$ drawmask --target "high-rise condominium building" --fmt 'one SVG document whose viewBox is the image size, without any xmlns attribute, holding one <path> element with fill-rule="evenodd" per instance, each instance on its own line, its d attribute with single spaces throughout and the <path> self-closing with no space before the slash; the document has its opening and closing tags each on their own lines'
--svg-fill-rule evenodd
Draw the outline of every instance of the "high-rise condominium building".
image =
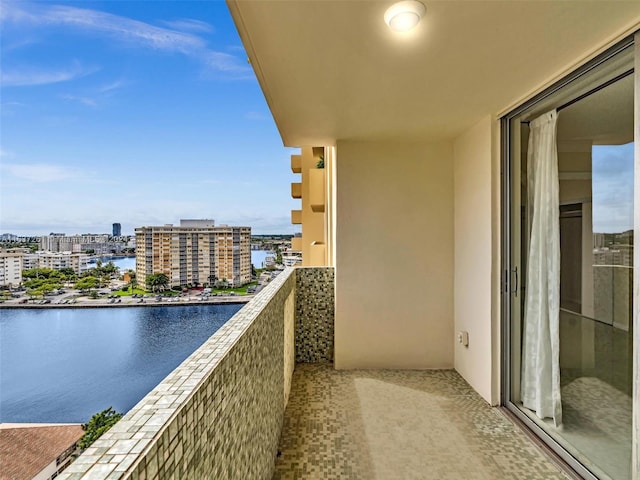
<svg viewBox="0 0 640 480">
<path fill-rule="evenodd" d="M 113 223 L 112 226 L 112 236 L 117 237 L 121 236 L 121 224 L 119 223 Z"/>
<path fill-rule="evenodd" d="M 250 248 L 251 228 L 223 225 L 215 226 L 213 220 L 181 220 L 180 226 L 169 225 L 159 226 L 147 226 L 136 228 L 136 276 L 138 284 L 146 286 L 147 275 L 162 273 L 168 277 L 171 286 L 202 285 L 226 280 L 227 284 L 234 287 L 243 285 L 251 281 L 251 265 Z"/>
<path fill-rule="evenodd" d="M 24 253 L 17 251 L 10 251 L 2 250 L 0 253 L 0 286 L 19 286 L 22 281 L 23 257 Z"/>
</svg>

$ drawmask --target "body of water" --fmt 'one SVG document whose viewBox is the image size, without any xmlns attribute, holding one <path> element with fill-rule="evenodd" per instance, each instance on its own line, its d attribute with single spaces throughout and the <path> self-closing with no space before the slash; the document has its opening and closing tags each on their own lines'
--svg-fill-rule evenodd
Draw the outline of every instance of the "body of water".
<svg viewBox="0 0 640 480">
<path fill-rule="evenodd" d="M 113 262 L 115 266 L 120 268 L 121 274 L 125 270 L 135 270 L 136 266 L 136 261 L 135 257 L 103 257 L 99 259 L 105 264 L 109 262 Z M 95 266 L 95 263 L 90 263 L 89 267 Z"/>
<path fill-rule="evenodd" d="M 135 257 L 116 257 L 112 258 L 106 257 L 100 259 L 105 263 L 110 261 L 120 268 L 120 273 L 127 269 L 135 270 L 136 264 Z M 266 256 L 271 255 L 275 255 L 271 252 L 262 250 L 251 250 L 251 261 L 255 268 L 263 268 Z M 90 264 L 92 267 L 94 264 Z"/>
<path fill-rule="evenodd" d="M 251 262 L 255 268 L 264 268 L 264 264 L 266 256 L 276 256 L 273 252 L 262 250 L 251 250 Z"/>
<path fill-rule="evenodd" d="M 110 406 L 123 413 L 130 409 L 240 309 L 243 305 L 202 305 L 198 306 L 62 309 L 0 309 L 0 422 L 80 423 L 88 421 L 92 415 Z"/>
</svg>

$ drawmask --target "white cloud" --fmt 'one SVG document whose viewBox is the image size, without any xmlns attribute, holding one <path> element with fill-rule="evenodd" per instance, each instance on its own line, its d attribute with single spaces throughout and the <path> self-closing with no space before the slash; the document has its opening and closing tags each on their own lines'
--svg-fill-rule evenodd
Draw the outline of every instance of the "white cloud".
<svg viewBox="0 0 640 480">
<path fill-rule="evenodd" d="M 36 163 L 31 164 L 3 164 L 0 168 L 7 174 L 17 179 L 27 180 L 32 182 L 39 183 L 57 182 L 79 177 L 78 172 L 67 167 L 52 164 Z"/>
<path fill-rule="evenodd" d="M 155 26 L 139 21 L 104 12 L 76 7 L 55 5 L 48 7 L 39 6 L 29 11 L 30 4 L 23 4 L 19 5 L 8 3 L 3 3 L 3 13 L 0 19 L 4 21 L 73 27 L 106 33 L 115 37 L 120 40 L 143 44 L 152 48 L 188 53 L 195 48 L 201 48 L 205 45 L 202 40 L 196 36 Z"/>
<path fill-rule="evenodd" d="M 116 80 L 116 81 L 98 88 L 98 91 L 101 93 L 109 92 L 121 88 L 127 84 L 124 80 Z"/>
<path fill-rule="evenodd" d="M 214 31 L 214 27 L 205 22 L 199 20 L 191 19 L 179 19 L 172 21 L 163 21 L 162 23 L 168 26 L 173 29 L 184 31 L 199 32 L 206 33 L 210 33 Z"/>
<path fill-rule="evenodd" d="M 84 105 L 92 107 L 96 107 L 98 103 L 94 99 L 87 97 L 78 96 L 66 94 L 65 95 L 61 95 L 61 98 L 72 101 L 76 101 L 81 103 Z"/>
<path fill-rule="evenodd" d="M 210 51 L 204 55 L 203 59 L 206 65 L 212 69 L 218 71 L 239 76 L 243 78 L 253 78 L 253 73 L 251 68 L 246 61 L 244 61 L 237 57 L 227 53 Z"/>
<path fill-rule="evenodd" d="M 39 25 L 49 25 L 71 27 L 105 34 L 121 42 L 168 52 L 176 52 L 197 58 L 213 70 L 238 78 L 251 77 L 251 69 L 239 58 L 229 54 L 209 49 L 205 41 L 195 34 L 156 26 L 136 20 L 100 11 L 67 6 L 56 6 L 44 7 L 40 4 L 37 9 L 28 3 L 11 3 L 3 2 L 0 17 L 1 22 L 27 23 Z M 212 27 L 204 22 L 188 19 L 163 23 L 192 32 L 202 32 Z"/>
<path fill-rule="evenodd" d="M 43 85 L 64 82 L 88 75 L 98 70 L 96 67 L 84 67 L 76 62 L 71 66 L 63 69 L 44 71 L 46 70 L 38 70 L 30 68 L 18 69 L 11 71 L 4 69 L 0 74 L 0 83 L 4 86 L 28 86 Z"/>
<path fill-rule="evenodd" d="M 2 53 L 5 55 L 10 52 L 16 50 L 32 45 L 37 42 L 32 39 L 20 39 L 19 41 L 8 43 L 5 41 L 2 46 Z"/>
</svg>

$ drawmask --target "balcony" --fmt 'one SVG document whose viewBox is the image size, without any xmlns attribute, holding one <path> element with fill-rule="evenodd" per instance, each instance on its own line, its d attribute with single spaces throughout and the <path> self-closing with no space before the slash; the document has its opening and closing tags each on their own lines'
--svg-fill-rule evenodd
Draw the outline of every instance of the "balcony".
<svg viewBox="0 0 640 480">
<path fill-rule="evenodd" d="M 568 478 L 518 428 L 497 409 L 491 407 L 453 370 L 355 370 L 339 371 L 326 364 L 296 364 L 273 479 L 311 478 L 398 479 L 506 479 L 559 480 Z"/>
<path fill-rule="evenodd" d="M 302 171 L 302 156 L 300 155 L 291 155 L 291 171 L 294 173 L 301 173 Z"/>
<path fill-rule="evenodd" d="M 499 411 L 486 404 L 455 371 L 335 370 L 331 364 L 333 357 L 334 324 L 333 271 L 332 267 L 286 269 L 131 410 L 125 417 L 81 455 L 59 478 L 64 479 L 139 479 L 152 480 L 170 478 L 252 479 L 321 478 L 393 479 L 398 478 L 565 479 L 560 470 Z"/>
<path fill-rule="evenodd" d="M 302 196 L 302 183 L 298 182 L 294 182 L 292 183 L 291 184 L 291 194 L 292 198 L 297 199 L 301 198 Z"/>
<path fill-rule="evenodd" d="M 309 204 L 313 212 L 319 213 L 325 211 L 325 199 L 326 195 L 325 180 L 325 169 L 310 169 L 308 173 L 309 189 L 310 198 L 309 199 Z"/>
</svg>

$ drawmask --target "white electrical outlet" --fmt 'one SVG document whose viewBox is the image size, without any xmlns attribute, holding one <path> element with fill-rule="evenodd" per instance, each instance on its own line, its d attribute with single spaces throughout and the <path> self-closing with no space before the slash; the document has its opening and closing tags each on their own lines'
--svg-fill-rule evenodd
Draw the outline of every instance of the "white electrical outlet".
<svg viewBox="0 0 640 480">
<path fill-rule="evenodd" d="M 466 347 L 469 345 L 469 335 L 467 331 L 459 331 L 457 334 L 457 339 L 460 344 Z"/>
</svg>

